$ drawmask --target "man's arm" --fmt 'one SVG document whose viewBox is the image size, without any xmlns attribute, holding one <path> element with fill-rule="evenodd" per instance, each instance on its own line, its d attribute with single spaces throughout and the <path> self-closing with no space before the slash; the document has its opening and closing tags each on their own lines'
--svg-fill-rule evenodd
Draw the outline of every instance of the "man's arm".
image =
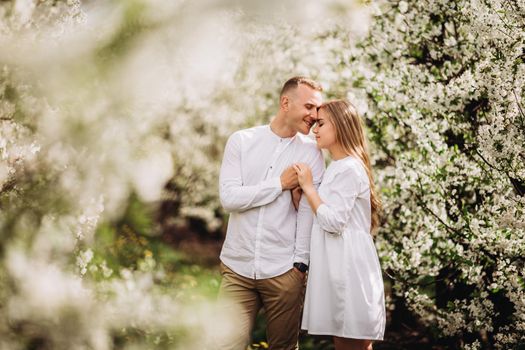
<svg viewBox="0 0 525 350">
<path fill-rule="evenodd" d="M 292 168 L 287 169 L 279 176 L 264 180 L 255 185 L 245 186 L 242 179 L 241 160 L 241 150 L 240 135 L 235 133 L 229 139 L 226 146 L 220 172 L 219 185 L 219 193 L 222 206 L 229 212 L 240 212 L 270 203 L 274 200 L 285 190 L 297 186 L 297 176 L 295 172 Z"/>
<path fill-rule="evenodd" d="M 311 230 L 314 216 L 307 199 L 303 194 L 300 201 L 297 216 L 296 235 L 294 257 L 294 263 L 299 262 L 308 265 L 309 263 Z M 314 187 L 318 187 L 323 176 L 325 167 L 324 163 L 324 159 L 321 152 L 319 150 L 314 160 L 310 164 L 312 168 L 312 173 L 314 181 Z"/>
<path fill-rule="evenodd" d="M 303 263 L 307 265 L 309 264 L 311 230 L 313 221 L 313 213 L 308 203 L 306 196 L 302 196 L 299 205 L 297 215 L 296 237 L 295 242 L 294 259 L 294 263 Z"/>
</svg>

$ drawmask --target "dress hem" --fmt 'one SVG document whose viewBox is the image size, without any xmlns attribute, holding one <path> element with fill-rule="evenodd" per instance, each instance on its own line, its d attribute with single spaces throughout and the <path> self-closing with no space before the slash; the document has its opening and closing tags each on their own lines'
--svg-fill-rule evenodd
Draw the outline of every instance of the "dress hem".
<svg viewBox="0 0 525 350">
<path fill-rule="evenodd" d="M 354 335 L 339 334 L 335 334 L 328 332 L 324 332 L 310 331 L 307 329 L 302 328 L 302 330 L 304 330 L 308 332 L 308 334 L 313 335 L 322 335 L 335 336 L 343 338 L 349 338 L 353 339 L 368 340 L 381 341 L 385 338 L 383 337 L 379 337 L 375 338 L 371 337 Z"/>
</svg>

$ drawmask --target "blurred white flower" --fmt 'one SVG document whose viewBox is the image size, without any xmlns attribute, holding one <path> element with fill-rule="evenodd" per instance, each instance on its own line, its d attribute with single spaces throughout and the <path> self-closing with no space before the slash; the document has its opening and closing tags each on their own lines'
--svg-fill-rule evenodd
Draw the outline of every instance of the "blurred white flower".
<svg viewBox="0 0 525 350">
<path fill-rule="evenodd" d="M 398 5 L 399 11 L 402 13 L 406 13 L 408 10 L 408 3 L 405 1 L 400 1 Z"/>
<path fill-rule="evenodd" d="M 133 168 L 132 173 L 132 180 L 136 190 L 142 199 L 146 201 L 154 201 L 160 199 L 161 194 L 164 186 L 173 175 L 173 171 L 174 167 L 172 157 L 167 148 L 160 145 L 151 145 L 144 145 L 148 152 L 151 152 L 148 158 L 138 159 Z"/>
</svg>

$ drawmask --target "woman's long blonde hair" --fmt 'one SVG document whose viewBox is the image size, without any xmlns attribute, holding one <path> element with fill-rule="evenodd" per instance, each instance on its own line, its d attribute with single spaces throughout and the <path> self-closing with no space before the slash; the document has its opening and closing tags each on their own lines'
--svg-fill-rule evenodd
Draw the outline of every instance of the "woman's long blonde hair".
<svg viewBox="0 0 525 350">
<path fill-rule="evenodd" d="M 371 210 L 371 231 L 373 232 L 379 225 L 380 217 L 380 213 L 382 206 L 380 199 L 375 188 L 366 139 L 361 119 L 358 115 L 356 108 L 349 102 L 345 100 L 334 100 L 323 104 L 320 108 L 328 113 L 336 131 L 336 140 L 342 147 L 345 153 L 359 158 L 364 165 L 369 179 Z"/>
</svg>

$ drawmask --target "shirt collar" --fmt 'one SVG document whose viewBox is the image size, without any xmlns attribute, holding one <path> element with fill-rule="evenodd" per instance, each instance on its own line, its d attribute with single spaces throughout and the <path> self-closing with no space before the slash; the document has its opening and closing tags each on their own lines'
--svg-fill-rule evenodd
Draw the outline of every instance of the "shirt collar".
<svg viewBox="0 0 525 350">
<path fill-rule="evenodd" d="M 269 124 L 268 123 L 267 128 L 267 129 L 270 135 L 271 133 L 272 139 L 274 139 L 281 142 L 292 142 L 297 136 L 297 134 L 291 137 L 284 138 L 274 133 Z"/>
</svg>

